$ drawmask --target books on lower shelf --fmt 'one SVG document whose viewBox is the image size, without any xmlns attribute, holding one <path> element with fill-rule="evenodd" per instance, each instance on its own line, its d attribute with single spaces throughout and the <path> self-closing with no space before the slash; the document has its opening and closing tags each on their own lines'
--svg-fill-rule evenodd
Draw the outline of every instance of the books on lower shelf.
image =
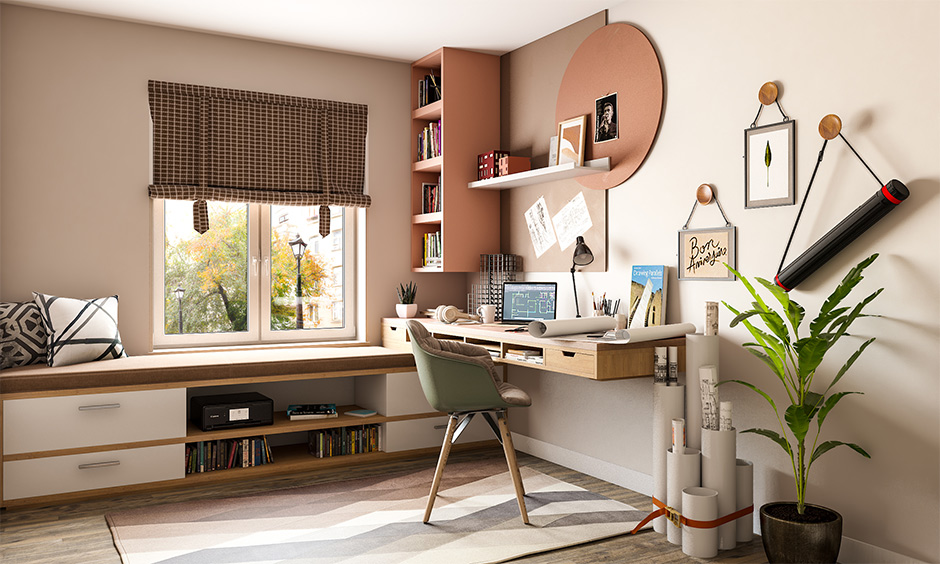
<svg viewBox="0 0 940 564">
<path fill-rule="evenodd" d="M 440 212 L 442 211 L 441 202 L 441 185 L 439 180 L 437 184 L 431 183 L 422 183 L 422 196 L 421 213 L 423 214 Z"/>
<path fill-rule="evenodd" d="M 334 418 L 339 416 L 335 404 L 331 403 L 327 404 L 292 404 L 287 407 L 287 415 L 290 421 L 299 420 Z"/>
<path fill-rule="evenodd" d="M 233 468 L 244 468 L 267 464 L 273 462 L 273 457 L 266 436 L 257 436 L 234 439 L 224 439 L 186 443 L 185 448 L 185 454 L 186 474 L 200 473 Z"/>
<path fill-rule="evenodd" d="M 442 155 L 442 124 L 441 120 L 437 120 L 428 123 L 423 130 L 418 133 L 417 144 L 417 160 L 420 161 L 437 157 Z"/>
<path fill-rule="evenodd" d="M 345 455 L 378 452 L 384 448 L 381 424 L 368 424 L 364 425 L 308 431 L 308 452 L 318 458 L 324 458 Z"/>
<path fill-rule="evenodd" d="M 506 359 L 533 364 L 544 364 L 544 357 L 542 351 L 523 349 L 507 349 L 505 356 Z"/>
<path fill-rule="evenodd" d="M 429 267 L 438 267 L 442 266 L 442 238 L 440 230 L 423 235 L 423 243 L 422 266 Z"/>
</svg>

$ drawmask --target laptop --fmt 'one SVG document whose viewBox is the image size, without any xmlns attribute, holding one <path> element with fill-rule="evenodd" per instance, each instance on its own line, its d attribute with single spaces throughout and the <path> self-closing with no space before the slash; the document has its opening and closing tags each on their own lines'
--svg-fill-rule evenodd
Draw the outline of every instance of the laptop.
<svg viewBox="0 0 940 564">
<path fill-rule="evenodd" d="M 556 316 L 556 306 L 557 284 L 553 282 L 504 282 L 502 290 L 503 299 L 502 306 L 502 324 L 526 325 L 533 320 L 553 320 Z"/>
</svg>

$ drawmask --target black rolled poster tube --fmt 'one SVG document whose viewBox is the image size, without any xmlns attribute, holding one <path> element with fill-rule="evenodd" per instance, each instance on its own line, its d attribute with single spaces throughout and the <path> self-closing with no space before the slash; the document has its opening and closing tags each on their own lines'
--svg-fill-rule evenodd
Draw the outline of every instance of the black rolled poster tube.
<svg viewBox="0 0 940 564">
<path fill-rule="evenodd" d="M 790 291 L 883 217 L 909 196 L 909 189 L 898 180 L 893 179 L 884 186 L 787 266 L 780 271 L 775 278 L 775 283 L 786 291 Z"/>
</svg>

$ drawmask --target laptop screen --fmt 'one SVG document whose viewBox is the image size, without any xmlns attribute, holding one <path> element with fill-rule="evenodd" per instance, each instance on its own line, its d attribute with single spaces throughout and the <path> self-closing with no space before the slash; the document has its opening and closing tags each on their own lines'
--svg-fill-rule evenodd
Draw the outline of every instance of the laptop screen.
<svg viewBox="0 0 940 564">
<path fill-rule="evenodd" d="M 556 315 L 556 302 L 557 284 L 553 282 L 503 282 L 503 293 L 502 320 L 506 323 L 528 323 L 534 320 L 554 320 Z"/>
</svg>

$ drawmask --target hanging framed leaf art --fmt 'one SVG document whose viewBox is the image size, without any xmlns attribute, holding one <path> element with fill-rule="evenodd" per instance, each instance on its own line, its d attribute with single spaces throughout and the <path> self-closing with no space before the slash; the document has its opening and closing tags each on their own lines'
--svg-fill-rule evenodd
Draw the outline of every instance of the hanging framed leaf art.
<svg viewBox="0 0 940 564">
<path fill-rule="evenodd" d="M 745 208 L 753 208 L 786 205 L 793 205 L 795 201 L 795 121 L 789 120 L 784 122 L 745 129 Z"/>
</svg>

